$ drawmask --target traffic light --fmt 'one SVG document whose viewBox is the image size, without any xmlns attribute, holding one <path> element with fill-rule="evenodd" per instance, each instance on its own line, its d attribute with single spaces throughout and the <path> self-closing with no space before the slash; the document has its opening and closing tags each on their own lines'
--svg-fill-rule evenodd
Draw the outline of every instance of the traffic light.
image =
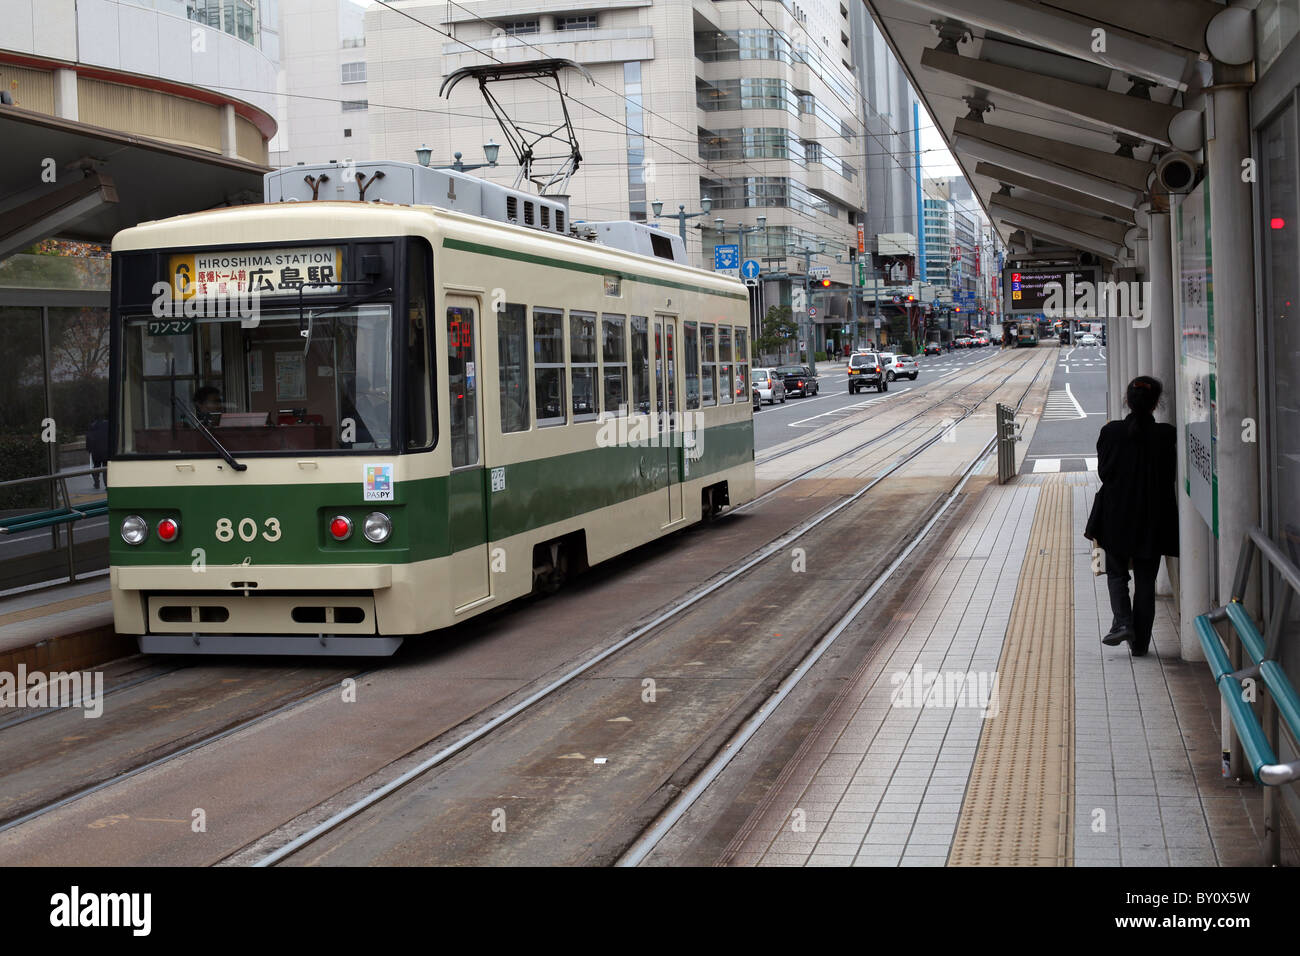
<svg viewBox="0 0 1300 956">
<path fill-rule="evenodd" d="M 827 288 L 831 286 L 831 280 L 828 278 L 824 278 L 820 280 L 820 284 L 823 288 Z"/>
<path fill-rule="evenodd" d="M 958 306 L 955 306 L 955 312 L 960 313 L 961 309 L 960 305 L 956 305 Z"/>
</svg>

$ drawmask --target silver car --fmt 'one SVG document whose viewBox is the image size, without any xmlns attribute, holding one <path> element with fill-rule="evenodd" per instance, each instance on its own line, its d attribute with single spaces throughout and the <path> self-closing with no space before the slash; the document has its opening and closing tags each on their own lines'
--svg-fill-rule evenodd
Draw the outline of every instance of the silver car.
<svg viewBox="0 0 1300 956">
<path fill-rule="evenodd" d="M 783 403 L 787 400 L 783 381 L 776 373 L 774 369 L 768 368 L 755 368 L 751 374 L 751 381 L 752 387 L 758 390 L 760 400 L 772 404 L 779 402 Z"/>
</svg>

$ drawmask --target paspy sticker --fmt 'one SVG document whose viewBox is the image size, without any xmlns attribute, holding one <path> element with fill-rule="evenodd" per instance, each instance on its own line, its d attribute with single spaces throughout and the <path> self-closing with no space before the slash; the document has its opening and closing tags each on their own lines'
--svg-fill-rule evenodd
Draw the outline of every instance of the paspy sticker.
<svg viewBox="0 0 1300 956">
<path fill-rule="evenodd" d="M 393 501 L 393 464 L 365 464 L 364 468 L 363 501 Z"/>
</svg>

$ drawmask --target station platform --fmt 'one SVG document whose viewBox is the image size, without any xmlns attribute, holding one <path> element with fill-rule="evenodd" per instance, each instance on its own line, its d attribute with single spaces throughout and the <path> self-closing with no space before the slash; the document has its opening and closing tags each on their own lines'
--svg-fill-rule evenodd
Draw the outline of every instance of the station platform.
<svg viewBox="0 0 1300 956">
<path fill-rule="evenodd" d="M 86 669 L 136 652 L 134 638 L 122 637 L 114 633 L 108 575 L 100 575 L 75 583 L 23 593 L 0 599 L 0 673 L 16 673 L 19 665 L 25 665 L 28 670 L 61 671 Z"/>
<path fill-rule="evenodd" d="M 883 629 L 875 649 L 840 690 L 721 856 L 721 865 L 852 866 L 1255 866 L 1264 861 L 1262 790 L 1221 777 L 1220 697 L 1206 664 L 1181 661 L 1174 604 L 1160 596 L 1151 650 L 1134 659 L 1127 645 L 1106 648 L 1099 640 L 1111 625 L 1106 579 L 1092 574 L 1091 544 L 1082 533 L 1099 479 L 1092 471 L 1020 475 L 1005 486 L 990 482 L 963 508 L 909 592 L 886 621 L 877 614 L 860 626 Z M 1283 863 L 1297 862 L 1294 834 L 1283 831 Z"/>
</svg>

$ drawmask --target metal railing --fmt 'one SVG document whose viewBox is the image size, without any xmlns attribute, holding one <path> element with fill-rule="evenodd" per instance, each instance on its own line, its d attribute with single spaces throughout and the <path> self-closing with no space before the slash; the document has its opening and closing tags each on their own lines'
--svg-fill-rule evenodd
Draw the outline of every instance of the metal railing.
<svg viewBox="0 0 1300 956">
<path fill-rule="evenodd" d="M 1259 528 L 1252 528 L 1243 539 L 1229 603 L 1196 618 L 1195 628 L 1218 686 L 1231 728 L 1230 768 L 1237 775 L 1245 760 L 1253 777 L 1264 785 L 1265 846 L 1269 865 L 1280 865 L 1280 816 L 1282 801 L 1277 788 L 1300 779 L 1300 760 L 1279 763 L 1280 719 L 1285 720 L 1294 742 L 1300 741 L 1300 698 L 1283 670 L 1283 629 L 1294 595 L 1300 592 L 1300 571 Z M 1271 568 L 1278 585 L 1261 634 L 1242 604 L 1257 554 L 1262 558 L 1261 577 Z M 1226 638 L 1216 626 L 1227 621 Z M 1250 705 L 1259 698 L 1262 714 Z M 1256 690 L 1261 684 L 1266 692 L 1260 700 Z"/>
<path fill-rule="evenodd" d="M 68 488 L 68 479 L 97 475 L 103 479 L 103 491 L 107 494 L 106 466 L 61 472 L 57 474 L 0 481 L 0 490 L 48 481 L 58 489 L 58 494 L 52 496 L 54 504 L 47 508 L 18 509 L 31 513 L 0 519 L 0 536 L 4 536 L 49 528 L 54 535 L 53 550 L 59 550 L 59 529 L 88 517 L 102 516 L 107 510 L 99 501 L 90 507 L 73 505 Z M 75 534 L 70 526 L 66 536 L 67 558 L 67 581 L 74 584 L 77 580 Z M 61 581 L 50 581 L 44 583 L 55 584 Z M 60 497 L 63 503 L 61 507 L 57 503 Z"/>
</svg>

